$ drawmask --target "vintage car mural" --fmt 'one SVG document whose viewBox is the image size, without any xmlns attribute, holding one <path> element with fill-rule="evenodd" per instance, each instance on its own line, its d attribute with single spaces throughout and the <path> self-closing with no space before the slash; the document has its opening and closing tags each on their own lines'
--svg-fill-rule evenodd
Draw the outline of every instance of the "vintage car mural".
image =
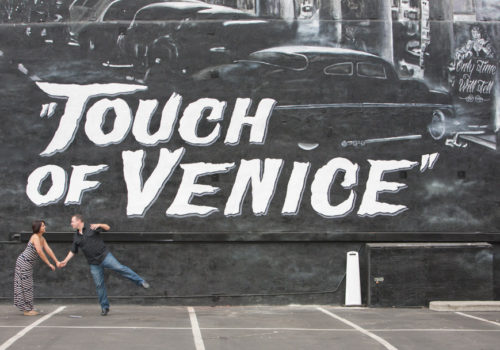
<svg viewBox="0 0 500 350">
<path fill-rule="evenodd" d="M 81 47 L 83 51 L 98 51 L 104 55 L 110 55 L 108 50 L 116 47 L 119 35 L 124 33 L 137 11 L 143 7 L 153 3 L 168 2 L 173 0 L 116 0 L 112 1 L 98 2 L 100 6 L 91 11 L 82 12 L 88 15 L 87 21 L 78 21 L 75 26 L 72 23 L 72 35 Z M 73 12 L 76 12 L 75 7 L 78 3 L 73 3 Z M 195 0 L 182 0 L 185 2 L 198 2 Z M 89 0 L 82 3 L 88 7 Z"/>
<path fill-rule="evenodd" d="M 364 52 L 347 49 L 316 46 L 284 46 L 270 48 L 254 52 L 246 57 L 233 63 L 206 68 L 194 74 L 193 79 L 198 84 L 210 84 L 213 95 L 228 96 L 236 94 L 254 98 L 271 97 L 278 101 L 273 122 L 284 137 L 293 140 L 301 139 L 305 143 L 317 144 L 317 135 L 322 133 L 330 147 L 364 146 L 370 143 L 427 138 L 439 140 L 460 128 L 460 123 L 454 117 L 451 96 L 444 91 L 431 90 L 422 80 L 399 79 L 392 65 L 379 57 Z M 304 139 L 305 135 L 316 135 L 310 140 Z"/>
<path fill-rule="evenodd" d="M 222 6 L 193 2 L 167 2 L 152 4 L 141 8 L 136 14 L 125 34 L 123 49 L 126 55 L 134 58 L 136 68 L 143 68 L 148 69 L 154 64 L 159 64 L 171 68 L 178 68 L 192 71 L 214 63 L 231 62 L 232 58 L 251 52 L 256 49 L 265 47 L 272 43 L 282 42 L 289 39 L 292 33 L 287 22 L 265 20 L 243 11 Z"/>
</svg>

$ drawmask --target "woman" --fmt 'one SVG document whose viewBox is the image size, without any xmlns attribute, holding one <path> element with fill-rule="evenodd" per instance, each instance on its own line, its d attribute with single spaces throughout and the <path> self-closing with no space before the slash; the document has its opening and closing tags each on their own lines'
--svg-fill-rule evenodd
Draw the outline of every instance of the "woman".
<svg viewBox="0 0 500 350">
<path fill-rule="evenodd" d="M 32 227 L 33 233 L 25 250 L 19 256 L 16 262 L 14 282 L 14 305 L 24 312 L 24 316 L 35 316 L 39 314 L 34 308 L 33 303 L 34 296 L 33 291 L 33 267 L 35 262 L 39 256 L 49 267 L 53 271 L 55 271 L 55 266 L 51 264 L 44 252 L 45 251 L 58 266 L 59 262 L 43 236 L 46 226 L 44 221 L 32 221 Z"/>
<path fill-rule="evenodd" d="M 459 60 L 469 59 L 474 57 L 485 58 L 495 58 L 495 52 L 486 32 L 482 26 L 475 24 L 470 27 L 470 34 L 472 39 L 467 41 L 467 43 L 456 51 L 456 58 Z"/>
</svg>

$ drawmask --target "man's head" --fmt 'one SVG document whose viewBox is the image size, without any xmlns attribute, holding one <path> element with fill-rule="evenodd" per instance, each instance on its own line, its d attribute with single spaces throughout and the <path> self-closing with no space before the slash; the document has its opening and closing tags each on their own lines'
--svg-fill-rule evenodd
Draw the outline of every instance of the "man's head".
<svg viewBox="0 0 500 350">
<path fill-rule="evenodd" d="M 83 229 L 84 225 L 84 220 L 82 215 L 80 214 L 76 214 L 72 216 L 71 220 L 71 224 L 72 228 L 76 230 L 80 230 Z"/>
</svg>

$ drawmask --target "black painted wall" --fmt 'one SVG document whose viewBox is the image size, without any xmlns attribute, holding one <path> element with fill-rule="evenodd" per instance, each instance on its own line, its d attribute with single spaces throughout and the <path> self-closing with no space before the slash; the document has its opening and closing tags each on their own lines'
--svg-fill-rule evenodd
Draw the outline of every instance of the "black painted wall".
<svg viewBox="0 0 500 350">
<path fill-rule="evenodd" d="M 124 243 L 107 241 L 112 253 L 124 264 L 130 266 L 153 285 L 151 289 L 144 290 L 112 273 L 106 273 L 108 292 L 113 303 L 146 303 L 176 305 L 222 305 L 314 303 L 344 305 L 345 300 L 345 276 L 346 254 L 350 251 L 359 251 L 362 304 L 374 307 L 391 307 L 426 306 L 432 300 L 497 300 L 500 292 L 498 281 L 500 266 L 498 262 L 498 244 L 474 243 L 378 243 L 316 241 L 318 242 L 280 241 L 276 237 L 273 241 L 235 242 L 211 242 L 189 241 L 146 243 Z M 76 256 L 65 269 L 52 272 L 43 264 L 37 263 L 35 271 L 35 293 L 37 300 L 67 300 L 89 302 L 96 301 L 95 290 L 84 256 Z M 12 302 L 13 261 L 24 248 L 24 243 L 2 243 L 1 248 L 2 277 L 5 282 L 1 291 L 0 300 L 5 303 Z M 71 242 L 51 243 L 56 256 L 65 256 Z"/>
<path fill-rule="evenodd" d="M 372 306 L 395 306 L 402 307 L 427 305 L 433 300 L 492 300 L 494 295 L 493 270 L 493 262 L 494 256 L 493 245 L 482 243 L 373 243 L 367 245 L 368 263 L 368 304 Z"/>
<path fill-rule="evenodd" d="M 348 251 L 361 249 L 362 244 L 356 243 L 263 242 L 259 243 L 241 242 L 215 243 L 179 243 L 110 243 L 110 249 L 114 256 L 124 264 L 130 266 L 151 284 L 152 288 L 146 291 L 112 273 L 106 274 L 108 291 L 112 301 L 118 302 L 123 298 L 128 302 L 174 304 L 232 305 L 259 303 L 274 304 L 305 303 L 342 304 L 344 299 L 345 256 Z M 35 270 L 35 298 L 46 299 L 73 298 L 94 301 L 95 290 L 85 258 L 77 255 L 65 269 L 52 272 L 43 264 L 39 264 Z M 24 248 L 24 244 L 1 244 L 1 263 L 8 268 L 2 269 L 3 285 L 0 296 L 6 303 L 12 299 L 13 263 L 18 255 Z M 52 248 L 57 256 L 64 256 L 69 249 L 70 243 L 53 243 Z"/>
</svg>

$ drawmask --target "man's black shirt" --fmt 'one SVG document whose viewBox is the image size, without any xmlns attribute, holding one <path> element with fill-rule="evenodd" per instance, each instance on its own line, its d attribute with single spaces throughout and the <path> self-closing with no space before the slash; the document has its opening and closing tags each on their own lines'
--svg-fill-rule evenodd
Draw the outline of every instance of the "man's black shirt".
<svg viewBox="0 0 500 350">
<path fill-rule="evenodd" d="M 74 235 L 71 251 L 75 254 L 79 253 L 78 252 L 79 248 L 83 251 L 86 258 L 89 264 L 94 265 L 98 265 L 102 263 L 109 251 L 105 245 L 101 236 L 100 233 L 104 231 L 101 227 L 95 230 L 90 229 L 89 227 L 85 226 L 82 230 L 82 235 L 77 230 Z"/>
</svg>

